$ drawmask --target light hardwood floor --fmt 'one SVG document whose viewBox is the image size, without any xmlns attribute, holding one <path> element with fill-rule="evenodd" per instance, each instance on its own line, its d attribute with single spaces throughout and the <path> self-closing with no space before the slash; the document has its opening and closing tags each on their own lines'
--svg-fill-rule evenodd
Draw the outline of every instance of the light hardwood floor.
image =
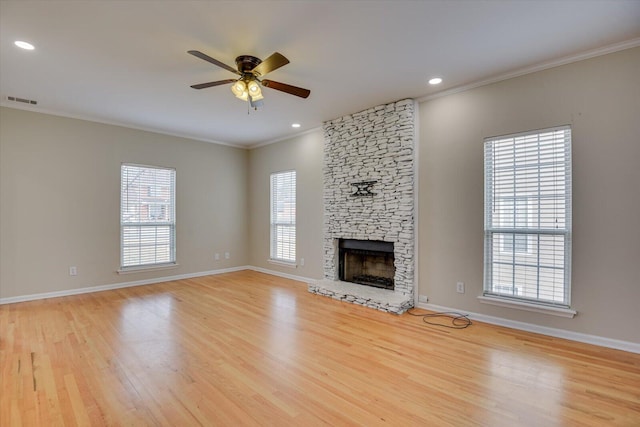
<svg viewBox="0 0 640 427">
<path fill-rule="evenodd" d="M 251 271 L 239 272 L 96 293 L 0 306 L 0 426 L 96 425 L 229 426 L 271 425 L 276 426 L 354 425 L 371 426 L 640 426 L 640 355 L 477 323 L 464 330 L 442 329 L 424 324 L 419 317 L 393 315 L 307 293 L 305 284 Z"/>
</svg>

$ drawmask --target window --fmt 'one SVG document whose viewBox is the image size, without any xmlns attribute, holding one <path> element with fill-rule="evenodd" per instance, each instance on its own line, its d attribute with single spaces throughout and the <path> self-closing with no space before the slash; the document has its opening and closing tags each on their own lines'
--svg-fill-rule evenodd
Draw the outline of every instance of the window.
<svg viewBox="0 0 640 427">
<path fill-rule="evenodd" d="M 271 174 L 271 196 L 270 200 L 271 208 L 271 233 L 270 256 L 272 260 L 295 263 L 296 259 L 296 171 L 287 171 Z"/>
<path fill-rule="evenodd" d="M 571 129 L 567 126 L 556 128 L 486 139 L 484 144 L 485 162 L 485 262 L 484 295 L 510 298 L 532 303 L 570 307 L 571 181 Z"/>
<path fill-rule="evenodd" d="M 121 172 L 121 269 L 175 264 L 175 169 L 127 164 L 122 164 Z"/>
<path fill-rule="evenodd" d="M 515 222 L 515 226 L 520 228 L 528 226 L 529 209 L 528 204 L 528 198 L 521 198 L 517 199 L 512 197 L 508 197 L 500 201 L 502 205 L 499 211 L 500 215 L 499 219 L 501 223 L 507 227 Z M 529 242 L 529 236 L 523 235 L 504 234 L 502 237 L 502 242 L 501 251 L 508 252 L 528 253 L 530 249 Z"/>
</svg>

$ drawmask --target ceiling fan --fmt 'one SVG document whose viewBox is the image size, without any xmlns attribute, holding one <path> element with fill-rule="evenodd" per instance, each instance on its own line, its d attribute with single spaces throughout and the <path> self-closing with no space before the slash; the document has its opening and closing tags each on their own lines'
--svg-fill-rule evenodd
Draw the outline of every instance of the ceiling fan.
<svg viewBox="0 0 640 427">
<path fill-rule="evenodd" d="M 289 60 L 278 52 L 276 52 L 263 61 L 256 57 L 248 55 L 237 56 L 236 61 L 237 70 L 197 50 L 190 50 L 188 53 L 240 76 L 238 79 L 228 79 L 192 85 L 190 86 L 195 89 L 202 89 L 215 86 L 232 83 L 231 89 L 235 96 L 240 99 L 245 101 L 249 101 L 252 107 L 256 108 L 262 104 L 263 96 L 260 87 L 260 85 L 303 98 L 307 98 L 310 94 L 310 90 L 266 79 L 260 79 L 265 75 L 289 63 Z"/>
</svg>

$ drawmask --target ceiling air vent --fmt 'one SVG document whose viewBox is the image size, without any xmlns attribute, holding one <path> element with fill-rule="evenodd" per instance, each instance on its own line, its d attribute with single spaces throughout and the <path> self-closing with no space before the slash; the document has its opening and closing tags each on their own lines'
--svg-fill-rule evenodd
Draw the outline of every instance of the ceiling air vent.
<svg viewBox="0 0 640 427">
<path fill-rule="evenodd" d="M 17 102 L 34 105 L 37 105 L 37 101 L 28 99 L 10 96 L 7 96 L 7 100 Z"/>
</svg>

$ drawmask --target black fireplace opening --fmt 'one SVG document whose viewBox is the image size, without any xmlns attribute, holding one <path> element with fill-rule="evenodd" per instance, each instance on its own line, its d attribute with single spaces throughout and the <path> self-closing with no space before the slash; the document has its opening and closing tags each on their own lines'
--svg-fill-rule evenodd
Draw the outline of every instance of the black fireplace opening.
<svg viewBox="0 0 640 427">
<path fill-rule="evenodd" d="M 366 240 L 344 239 L 339 239 L 339 251 L 338 256 L 339 264 L 338 272 L 339 280 L 385 289 L 394 290 L 395 267 L 394 262 L 394 244 L 390 242 Z"/>
</svg>

